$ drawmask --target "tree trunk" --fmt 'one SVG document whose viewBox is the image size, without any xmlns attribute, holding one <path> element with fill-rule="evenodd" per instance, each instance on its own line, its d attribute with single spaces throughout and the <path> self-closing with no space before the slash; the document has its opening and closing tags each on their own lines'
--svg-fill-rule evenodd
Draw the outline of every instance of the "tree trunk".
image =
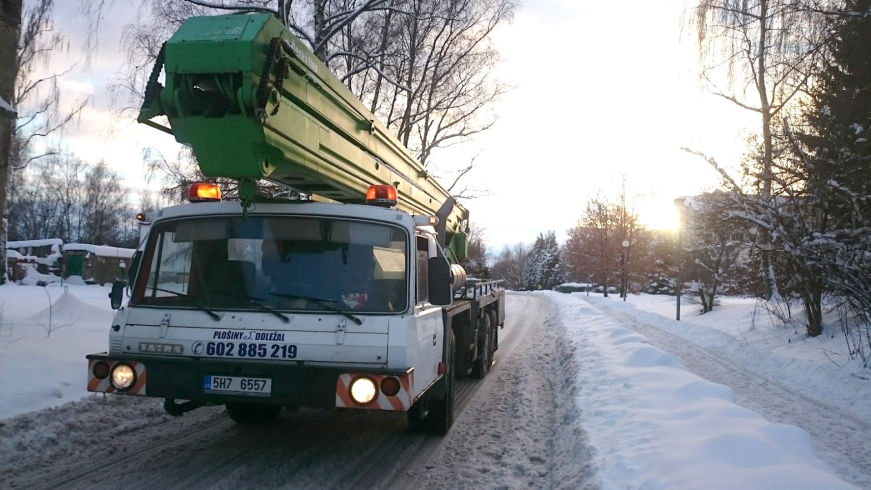
<svg viewBox="0 0 871 490">
<path fill-rule="evenodd" d="M 409 65 L 408 74 L 405 81 L 406 87 L 413 88 L 415 71 L 414 70 L 419 49 L 418 42 L 419 10 L 411 20 L 412 24 L 409 40 L 410 50 L 408 63 Z M 408 148 L 413 126 L 411 122 L 411 112 L 415 99 L 414 94 L 410 93 L 406 95 L 405 106 L 398 130 L 397 132 L 401 142 Z"/>
<path fill-rule="evenodd" d="M 381 95 L 380 93 L 382 84 L 384 81 L 382 74 L 385 67 L 384 62 L 386 52 L 389 39 L 390 25 L 392 20 L 393 10 L 389 9 L 385 13 L 384 23 L 382 27 L 380 49 L 381 56 L 378 62 L 379 68 L 376 79 L 370 110 L 374 115 L 378 108 L 379 99 Z M 393 2 L 391 1 L 388 6 L 393 7 Z"/>
<path fill-rule="evenodd" d="M 0 98 L 9 103 L 13 103 L 16 77 L 18 69 L 17 48 L 21 22 L 22 0 L 0 0 L 0 68 Z M 2 273 L 0 273 L 0 284 L 4 284 L 6 280 L 6 242 L 8 230 L 7 215 L 7 193 L 11 170 L 12 152 L 12 145 L 15 123 L 14 117 L 6 117 L 0 114 L 0 264 L 2 264 Z"/>
<path fill-rule="evenodd" d="M 773 151 L 773 139 L 771 129 L 772 111 L 766 85 L 767 53 L 769 38 L 767 24 L 769 17 L 767 0 L 760 0 L 760 9 L 759 50 L 757 64 L 757 79 L 756 86 L 760 101 L 760 108 L 762 123 L 763 149 L 762 187 L 761 196 L 763 206 L 771 210 Z M 763 228 L 760 235 L 761 266 L 765 283 L 765 300 L 779 299 L 774 271 L 771 262 L 771 234 Z"/>
<path fill-rule="evenodd" d="M 822 274 L 818 271 L 813 270 L 803 267 L 804 277 L 800 278 L 804 283 L 801 289 L 801 294 L 806 315 L 807 333 L 810 337 L 815 337 L 822 334 L 822 307 L 821 303 L 823 286 Z"/>
<path fill-rule="evenodd" d="M 316 0 L 313 4 L 314 39 L 315 48 L 314 55 L 323 62 L 326 63 L 328 55 L 327 43 L 322 42 L 326 34 L 326 15 L 325 11 L 326 5 L 326 0 Z"/>
</svg>

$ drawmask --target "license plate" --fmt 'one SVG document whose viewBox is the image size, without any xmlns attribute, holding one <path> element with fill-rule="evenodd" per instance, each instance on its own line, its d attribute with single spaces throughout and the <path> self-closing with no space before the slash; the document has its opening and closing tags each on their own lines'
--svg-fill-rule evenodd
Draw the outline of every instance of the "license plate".
<svg viewBox="0 0 871 490">
<path fill-rule="evenodd" d="M 216 393 L 249 396 L 257 396 L 268 397 L 271 393 L 271 379 L 267 378 L 258 378 L 227 376 L 211 375 L 206 375 L 204 379 L 204 391 L 208 393 Z"/>
</svg>

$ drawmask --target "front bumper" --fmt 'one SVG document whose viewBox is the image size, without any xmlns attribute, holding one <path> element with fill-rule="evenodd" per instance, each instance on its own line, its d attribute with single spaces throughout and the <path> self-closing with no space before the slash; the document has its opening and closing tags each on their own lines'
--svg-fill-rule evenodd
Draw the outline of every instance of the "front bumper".
<svg viewBox="0 0 871 490">
<path fill-rule="evenodd" d="M 396 411 L 408 411 L 413 401 L 413 369 L 402 371 L 379 369 L 351 370 L 347 368 L 312 366 L 298 363 L 288 364 L 248 361 L 189 358 L 173 358 L 142 356 L 110 356 L 105 353 L 88 355 L 88 391 L 185 400 L 196 400 L 208 403 L 253 402 L 321 408 L 341 407 Z M 271 394 L 266 398 L 225 394 L 205 393 L 202 382 L 207 375 L 271 378 L 272 382 Z M 401 388 L 394 396 L 388 396 L 379 391 L 377 398 L 372 402 L 364 406 L 353 403 L 347 391 L 349 380 L 362 374 L 378 381 L 392 376 L 399 380 Z M 97 378 L 94 374 L 94 365 L 101 361 L 107 363 L 110 368 L 121 361 L 129 365 L 136 371 L 136 380 L 128 390 L 116 390 L 106 378 Z"/>
</svg>

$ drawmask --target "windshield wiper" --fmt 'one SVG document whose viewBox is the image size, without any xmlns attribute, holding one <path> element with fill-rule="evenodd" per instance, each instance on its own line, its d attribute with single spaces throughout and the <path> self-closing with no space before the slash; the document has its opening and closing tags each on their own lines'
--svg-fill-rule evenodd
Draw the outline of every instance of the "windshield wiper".
<svg viewBox="0 0 871 490">
<path fill-rule="evenodd" d="M 154 287 L 149 289 L 156 291 L 166 292 L 181 297 L 192 299 L 198 302 L 192 306 L 194 306 L 208 314 L 212 319 L 216 321 L 220 320 L 220 316 L 219 316 L 213 311 L 209 309 L 202 305 L 203 298 L 187 294 L 163 288 Z"/>
<path fill-rule="evenodd" d="M 244 295 L 246 296 L 240 296 L 248 301 L 251 305 L 255 306 L 261 310 L 268 312 L 280 318 L 284 323 L 288 323 L 290 321 L 288 317 L 282 313 L 278 311 L 272 307 L 262 303 L 265 299 Z"/>
<path fill-rule="evenodd" d="M 262 303 L 266 299 L 254 297 L 246 294 L 235 294 L 218 291 L 208 291 L 209 294 L 215 294 L 231 298 L 246 300 L 249 304 L 254 306 L 261 310 L 272 314 L 280 318 L 284 323 L 288 323 L 290 320 L 287 316 L 278 311 L 273 308 Z"/>
<path fill-rule="evenodd" d="M 294 299 L 299 299 L 309 301 L 320 304 L 322 306 L 333 312 L 338 313 L 352 320 L 357 325 L 361 325 L 362 321 L 356 316 L 352 314 L 347 310 L 334 306 L 340 301 L 331 299 L 316 297 L 312 296 L 284 293 L 278 293 L 270 292 L 269 295 L 285 298 Z"/>
</svg>

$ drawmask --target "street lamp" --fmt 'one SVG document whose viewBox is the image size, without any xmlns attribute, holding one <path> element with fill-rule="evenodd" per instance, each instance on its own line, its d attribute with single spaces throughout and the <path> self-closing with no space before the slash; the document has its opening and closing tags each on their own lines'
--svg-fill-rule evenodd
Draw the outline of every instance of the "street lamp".
<svg viewBox="0 0 871 490">
<path fill-rule="evenodd" d="M 683 285 L 682 273 L 683 259 L 682 231 L 687 219 L 688 210 L 687 205 L 686 198 L 678 198 L 674 200 L 678 215 L 677 244 L 677 262 L 676 297 L 676 321 L 680 321 L 681 311 L 681 297 Z"/>
<path fill-rule="evenodd" d="M 626 300 L 628 285 L 626 270 L 627 255 L 630 244 L 629 240 L 623 240 L 622 243 L 621 266 L 622 271 L 621 284 L 621 295 L 625 303 Z"/>
</svg>

